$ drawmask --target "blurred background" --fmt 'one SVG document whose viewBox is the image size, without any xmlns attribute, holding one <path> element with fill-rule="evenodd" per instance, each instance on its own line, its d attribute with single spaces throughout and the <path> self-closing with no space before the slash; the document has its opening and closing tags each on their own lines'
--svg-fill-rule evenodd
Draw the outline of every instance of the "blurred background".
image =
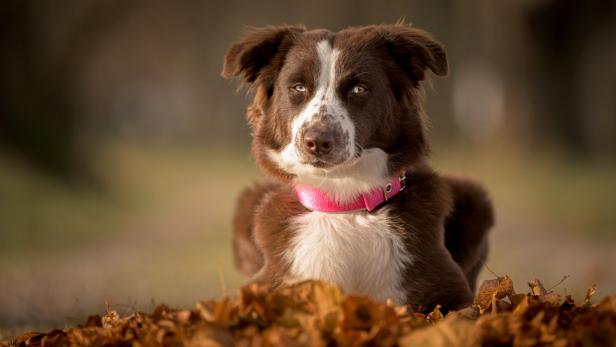
<svg viewBox="0 0 616 347">
<path fill-rule="evenodd" d="M 158 303 L 190 308 L 198 299 L 230 294 L 243 282 L 233 268 L 230 245 L 231 217 L 237 192 L 261 176 L 249 154 L 250 135 L 243 116 L 248 97 L 236 92 L 236 84 L 219 77 L 225 49 L 251 27 L 287 23 L 339 30 L 348 26 L 392 22 L 403 19 L 434 34 L 448 49 L 451 74 L 428 87 L 428 114 L 431 121 L 432 164 L 442 172 L 466 174 L 484 182 L 496 205 L 497 224 L 491 235 L 492 249 L 487 266 L 496 274 L 512 276 L 519 291 L 526 291 L 526 280 L 537 276 L 550 288 L 566 275 L 571 276 L 554 290 L 580 298 L 588 286 L 597 282 L 600 296 L 616 291 L 616 49 L 616 5 L 615 1 L 535 0 L 350 1 L 279 1 L 45 0 L 4 0 L 0 6 L 0 336 L 79 323 L 89 314 L 104 312 L 107 303 L 121 312 L 150 309 Z M 482 278 L 494 277 L 487 269 Z"/>
</svg>

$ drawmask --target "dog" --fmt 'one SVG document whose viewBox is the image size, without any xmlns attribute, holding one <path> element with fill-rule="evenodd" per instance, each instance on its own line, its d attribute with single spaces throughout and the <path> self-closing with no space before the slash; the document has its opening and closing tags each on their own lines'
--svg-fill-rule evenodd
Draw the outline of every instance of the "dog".
<svg viewBox="0 0 616 347">
<path fill-rule="evenodd" d="M 233 248 L 236 268 L 254 281 L 266 283 L 275 287 L 308 279 L 318 279 L 337 283 L 346 292 L 372 296 L 378 300 L 390 299 L 397 304 L 406 304 L 419 310 L 429 310 L 438 304 L 445 310 L 458 309 L 472 303 L 477 277 L 488 254 L 487 234 L 493 223 L 493 210 L 488 196 L 480 185 L 463 178 L 442 176 L 431 169 L 426 160 L 429 149 L 423 105 L 425 83 L 428 71 L 443 77 L 449 70 L 444 47 L 423 30 L 404 24 L 353 27 L 337 32 L 307 29 L 303 26 L 269 26 L 251 31 L 231 46 L 225 55 L 222 76 L 241 80 L 254 97 L 245 115 L 252 132 L 252 155 L 271 181 L 254 185 L 241 193 L 234 218 Z"/>
</svg>

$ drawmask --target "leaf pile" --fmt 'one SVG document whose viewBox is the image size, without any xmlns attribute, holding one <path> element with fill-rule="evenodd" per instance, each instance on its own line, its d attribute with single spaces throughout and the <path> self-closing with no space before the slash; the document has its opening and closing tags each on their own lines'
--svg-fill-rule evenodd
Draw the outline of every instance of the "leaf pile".
<svg viewBox="0 0 616 347">
<path fill-rule="evenodd" d="M 531 292 L 527 294 L 516 294 L 511 279 L 505 276 L 483 282 L 473 306 L 443 316 L 438 307 L 427 315 L 414 312 L 407 307 L 375 302 L 367 297 L 344 295 L 338 287 L 323 282 L 309 281 L 276 290 L 252 284 L 240 289 L 237 298 L 199 302 L 193 310 L 176 310 L 160 304 L 152 314 L 136 313 L 123 317 L 110 308 L 104 316 L 92 316 L 82 325 L 64 330 L 54 330 L 48 333 L 29 333 L 12 340 L 7 346 L 170 346 L 174 345 L 199 346 L 352 346 L 458 346 L 497 345 L 531 346 L 542 345 L 614 345 L 616 341 L 616 294 L 608 297 L 595 306 L 589 302 L 596 289 L 590 288 L 582 305 L 576 305 L 572 299 L 545 290 L 538 280 L 529 281 Z"/>
</svg>

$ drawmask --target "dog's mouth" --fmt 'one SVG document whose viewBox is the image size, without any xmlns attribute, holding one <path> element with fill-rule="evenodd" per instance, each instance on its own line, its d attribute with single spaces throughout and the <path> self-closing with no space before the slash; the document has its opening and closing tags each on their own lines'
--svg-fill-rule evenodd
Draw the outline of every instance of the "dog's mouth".
<svg viewBox="0 0 616 347">
<path fill-rule="evenodd" d="M 323 169 L 330 169 L 335 167 L 341 164 L 345 161 L 337 161 L 333 162 L 320 159 L 316 159 L 316 160 L 302 162 L 302 164 L 306 165 L 310 165 L 316 168 Z"/>
<path fill-rule="evenodd" d="M 324 169 L 330 169 L 340 165 L 343 165 L 353 159 L 352 155 L 342 147 L 332 148 L 331 152 L 325 153 L 308 153 L 300 148 L 296 148 L 298 160 L 299 163 L 303 165 L 307 165 L 311 166 L 315 168 Z"/>
<path fill-rule="evenodd" d="M 339 168 L 353 165 L 358 159 L 361 155 L 361 150 L 357 150 L 353 157 L 344 157 L 333 159 L 317 158 L 305 159 L 300 163 L 304 165 L 309 165 L 315 168 L 322 169 L 326 171 L 330 171 L 335 170 Z"/>
<path fill-rule="evenodd" d="M 386 158 L 386 154 L 377 148 L 364 150 L 362 147 L 356 145 L 354 153 L 347 153 L 346 155 L 321 157 L 303 155 L 292 145 L 288 145 L 281 151 L 277 151 L 271 148 L 268 152 L 269 157 L 279 168 L 288 173 L 297 176 L 328 177 L 349 176 L 356 170 L 364 171 L 366 167 L 374 165 L 374 168 L 367 168 L 369 170 L 381 170 L 376 167 L 382 165 L 379 153 L 383 153 L 382 157 Z M 362 167 L 358 169 L 360 162 Z"/>
<path fill-rule="evenodd" d="M 311 165 L 317 168 L 327 168 L 335 166 L 336 164 L 329 163 L 325 161 L 319 160 L 309 163 L 305 163 Z"/>
</svg>

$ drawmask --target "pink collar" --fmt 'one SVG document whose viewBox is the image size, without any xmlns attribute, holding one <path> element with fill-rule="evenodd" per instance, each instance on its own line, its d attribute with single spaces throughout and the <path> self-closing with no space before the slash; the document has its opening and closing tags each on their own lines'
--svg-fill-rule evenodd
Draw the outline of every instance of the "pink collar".
<svg viewBox="0 0 616 347">
<path fill-rule="evenodd" d="M 391 198 L 401 191 L 405 189 L 406 178 L 403 174 L 398 177 L 391 178 L 383 187 L 376 188 L 369 192 L 358 196 L 353 200 L 343 204 L 339 203 L 327 196 L 326 193 L 316 188 L 302 185 L 295 185 L 295 192 L 302 205 L 308 209 L 314 211 L 335 213 L 359 211 L 367 210 L 369 213 L 377 207 Z"/>
</svg>

